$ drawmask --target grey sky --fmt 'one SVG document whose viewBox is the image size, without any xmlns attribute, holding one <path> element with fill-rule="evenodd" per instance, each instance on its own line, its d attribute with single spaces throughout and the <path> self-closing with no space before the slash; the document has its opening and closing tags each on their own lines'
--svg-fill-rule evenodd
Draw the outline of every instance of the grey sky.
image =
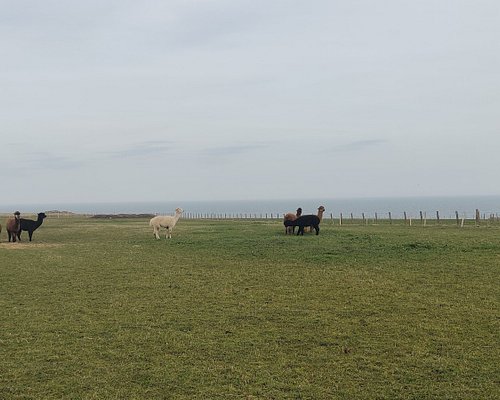
<svg viewBox="0 0 500 400">
<path fill-rule="evenodd" d="M 192 200 L 383 196 L 500 194 L 498 181 L 500 138 L 500 5 L 497 0 L 280 1 L 243 0 L 129 1 L 0 1 L 0 140 L 1 146 L 0 177 L 6 196 L 0 196 L 0 203 L 171 200 Z"/>
</svg>

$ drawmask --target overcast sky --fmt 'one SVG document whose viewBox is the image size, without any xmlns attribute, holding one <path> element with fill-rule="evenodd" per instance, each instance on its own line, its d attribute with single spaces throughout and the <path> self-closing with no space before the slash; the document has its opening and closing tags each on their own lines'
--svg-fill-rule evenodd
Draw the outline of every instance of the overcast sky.
<svg viewBox="0 0 500 400">
<path fill-rule="evenodd" d="M 0 1 L 0 179 L 2 190 L 0 203 L 194 200 L 459 195 L 500 195 L 500 2 L 496 0 L 347 0 L 275 1 L 271 0 L 53 1 Z"/>
</svg>

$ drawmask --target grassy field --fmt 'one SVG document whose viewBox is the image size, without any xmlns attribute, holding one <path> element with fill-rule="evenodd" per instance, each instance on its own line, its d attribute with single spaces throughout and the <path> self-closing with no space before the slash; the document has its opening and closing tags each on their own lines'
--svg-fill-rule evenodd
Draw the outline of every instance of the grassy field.
<svg viewBox="0 0 500 400">
<path fill-rule="evenodd" d="M 500 395 L 500 283 L 500 225 L 458 228 L 454 224 L 424 227 L 381 224 L 338 226 L 324 220 L 320 236 L 285 236 L 280 221 L 218 221 L 180 220 L 170 240 L 155 241 L 146 220 L 97 220 L 82 218 L 48 218 L 34 235 L 34 243 L 7 244 L 4 230 L 0 245 L 0 399 L 498 399 Z"/>
</svg>

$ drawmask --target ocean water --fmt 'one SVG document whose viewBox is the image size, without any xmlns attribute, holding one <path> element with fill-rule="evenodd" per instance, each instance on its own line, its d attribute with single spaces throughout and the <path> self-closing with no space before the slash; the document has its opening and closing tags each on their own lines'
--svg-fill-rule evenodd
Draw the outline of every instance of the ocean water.
<svg viewBox="0 0 500 400">
<path fill-rule="evenodd" d="M 316 213 L 319 206 L 323 205 L 326 209 L 325 215 L 339 216 L 341 212 L 347 218 L 351 213 L 356 217 L 360 217 L 364 212 L 367 217 L 373 217 L 376 212 L 380 218 L 386 218 L 390 211 L 393 218 L 401 218 L 405 211 L 408 216 L 417 217 L 422 210 L 429 218 L 434 218 L 438 210 L 441 218 L 453 218 L 457 210 L 460 216 L 474 217 L 476 208 L 480 210 L 481 215 L 500 214 L 500 196 L 464 196 L 462 197 L 422 197 L 388 198 L 318 199 L 251 200 L 231 201 L 188 201 L 136 202 L 82 203 L 56 203 L 13 205 L 0 204 L 0 213 L 9 213 L 18 210 L 25 214 L 51 210 L 70 211 L 75 213 L 94 214 L 139 213 L 166 214 L 172 214 L 177 206 L 183 208 L 186 214 L 225 214 L 229 215 L 244 214 L 261 216 L 266 214 L 281 215 L 287 212 L 294 212 L 298 207 L 302 208 L 304 214 Z"/>
</svg>

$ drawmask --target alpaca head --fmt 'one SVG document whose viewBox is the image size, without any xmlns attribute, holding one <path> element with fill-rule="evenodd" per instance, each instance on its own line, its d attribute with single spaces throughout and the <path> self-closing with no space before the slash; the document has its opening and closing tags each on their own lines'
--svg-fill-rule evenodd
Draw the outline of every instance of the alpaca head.
<svg viewBox="0 0 500 400">
<path fill-rule="evenodd" d="M 181 208 L 176 208 L 176 214 L 182 214 L 183 213 L 183 209 Z"/>
<path fill-rule="evenodd" d="M 319 208 L 318 206 L 318 212 L 324 213 L 323 212 L 325 211 L 325 207 L 324 206 L 320 206 Z"/>
<path fill-rule="evenodd" d="M 38 213 L 38 219 L 41 220 L 45 219 L 47 217 L 45 213 L 41 212 L 42 213 Z"/>
<path fill-rule="evenodd" d="M 296 211 L 296 213 L 297 217 L 302 215 L 302 208 L 299 207 Z"/>
</svg>

